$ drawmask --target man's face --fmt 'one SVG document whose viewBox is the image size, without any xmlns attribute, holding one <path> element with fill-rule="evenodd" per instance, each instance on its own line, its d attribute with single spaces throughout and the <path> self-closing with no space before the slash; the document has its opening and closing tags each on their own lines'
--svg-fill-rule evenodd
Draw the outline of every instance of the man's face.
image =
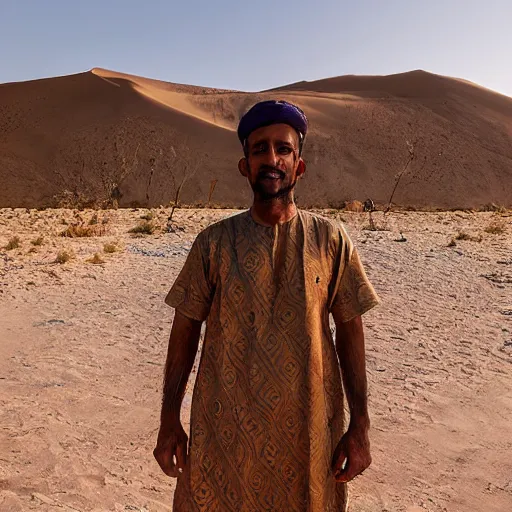
<svg viewBox="0 0 512 512">
<path fill-rule="evenodd" d="M 247 156 L 239 162 L 240 172 L 247 177 L 257 199 L 266 200 L 289 197 L 299 178 L 305 171 L 304 163 L 299 156 L 299 136 L 293 128 L 286 124 L 276 124 L 260 128 L 251 133 L 247 141 Z"/>
</svg>

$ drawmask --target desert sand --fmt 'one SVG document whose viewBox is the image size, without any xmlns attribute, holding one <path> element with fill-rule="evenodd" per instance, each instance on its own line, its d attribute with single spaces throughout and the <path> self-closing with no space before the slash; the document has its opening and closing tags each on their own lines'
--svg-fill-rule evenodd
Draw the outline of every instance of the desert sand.
<svg viewBox="0 0 512 512">
<path fill-rule="evenodd" d="M 163 301 L 198 231 L 214 221 L 238 211 L 180 209 L 175 214 L 172 233 L 165 230 L 169 209 L 125 209 L 102 211 L 0 209 L 0 382 L 0 511 L 171 511 L 174 481 L 163 474 L 152 457 L 158 426 L 163 367 L 173 312 Z M 507 512 L 512 508 L 512 212 L 480 213 L 465 212 L 429 213 L 399 211 L 374 215 L 377 230 L 368 230 L 368 214 L 330 210 L 322 213 L 341 217 L 357 246 L 370 277 L 382 299 L 382 305 L 365 315 L 373 465 L 351 484 L 351 512 Z M 58 233 L 80 223 L 95 230 L 90 237 L 66 238 Z M 143 221 L 145 215 L 158 229 L 151 235 L 134 236 L 127 231 Z M 56 254 L 65 250 L 76 256 L 65 263 L 55 263 Z M 187 426 L 191 392 L 189 385 L 182 419 Z M 19 248 L 4 249 L 15 236 L 19 237 Z M 115 244 L 116 252 L 104 253 L 105 243 Z M 97 252 L 104 263 L 87 262 Z"/>
<path fill-rule="evenodd" d="M 305 155 L 309 170 L 297 190 L 302 207 L 341 207 L 345 201 L 371 199 L 384 205 L 391 196 L 397 174 L 404 170 L 411 148 L 415 156 L 393 199 L 397 205 L 426 208 L 479 208 L 489 203 L 512 207 L 512 99 L 465 81 L 418 70 L 390 76 L 347 76 L 294 84 L 274 90 L 254 93 L 220 90 L 169 83 L 97 68 L 75 75 L 0 85 L 0 207 L 73 206 L 116 203 L 123 207 L 168 205 L 182 184 L 181 200 L 188 205 L 217 205 L 225 207 L 249 206 L 250 196 L 235 166 L 242 153 L 235 132 L 239 117 L 256 101 L 268 98 L 289 100 L 303 107 L 311 122 Z M 209 193 L 212 182 L 217 183 L 210 199 Z"/>
</svg>

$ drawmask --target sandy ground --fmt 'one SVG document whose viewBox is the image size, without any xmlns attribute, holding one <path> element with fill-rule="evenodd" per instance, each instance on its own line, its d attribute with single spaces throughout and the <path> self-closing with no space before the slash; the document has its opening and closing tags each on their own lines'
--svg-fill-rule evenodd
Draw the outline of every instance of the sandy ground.
<svg viewBox="0 0 512 512">
<path fill-rule="evenodd" d="M 163 365 L 173 311 L 162 302 L 198 230 L 233 211 L 181 210 L 175 214 L 175 233 L 158 232 L 137 238 L 127 233 L 148 210 L 115 210 L 98 213 L 103 236 L 69 239 L 58 235 L 72 220 L 89 222 L 94 211 L 0 209 L 0 248 L 15 234 L 21 239 L 20 248 L 0 251 L 0 511 L 170 511 L 174 482 L 161 473 L 152 456 L 157 431 Z M 351 484 L 352 512 L 415 511 L 505 512 L 512 509 L 512 215 L 485 213 L 390 213 L 386 219 L 376 214 L 377 231 L 365 230 L 368 214 L 340 213 L 359 249 L 369 275 L 384 303 L 365 317 L 374 465 Z M 64 264 L 53 263 L 61 249 L 73 249 L 75 258 Z M 164 227 L 169 210 L 153 210 L 156 224 Z M 112 254 L 103 254 L 104 243 L 116 242 L 120 250 Z M 447 244 L 462 231 L 474 239 Z M 106 263 L 93 264 L 86 261 L 98 251 Z M 506 230 L 494 235 L 484 229 L 497 223 Z M 184 419 L 187 423 L 190 387 L 185 402 Z M 45 240 L 39 247 L 31 244 L 41 234 Z"/>
</svg>

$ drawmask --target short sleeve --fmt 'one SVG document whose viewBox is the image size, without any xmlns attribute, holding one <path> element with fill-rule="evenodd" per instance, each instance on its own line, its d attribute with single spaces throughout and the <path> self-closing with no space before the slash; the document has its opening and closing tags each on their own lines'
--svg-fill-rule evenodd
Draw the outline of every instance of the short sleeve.
<svg viewBox="0 0 512 512">
<path fill-rule="evenodd" d="M 213 294 L 213 288 L 209 278 L 210 261 L 209 260 L 209 252 L 204 239 L 200 234 L 196 239 L 193 244 L 182 269 L 165 299 L 165 303 L 179 311 L 184 315 L 195 320 L 204 321 L 207 317 L 210 310 Z"/>
<path fill-rule="evenodd" d="M 337 279 L 337 283 L 330 309 L 331 314 L 341 317 L 343 323 L 362 315 L 380 303 L 380 299 L 369 280 L 362 264 L 358 253 L 345 231 L 342 229 L 340 240 L 342 245 L 338 262 L 338 276 L 341 272 L 341 276 Z"/>
</svg>

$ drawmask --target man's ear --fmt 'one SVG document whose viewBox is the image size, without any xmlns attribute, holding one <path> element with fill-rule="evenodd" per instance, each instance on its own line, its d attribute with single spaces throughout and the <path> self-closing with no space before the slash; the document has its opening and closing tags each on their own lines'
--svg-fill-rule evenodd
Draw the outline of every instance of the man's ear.
<svg viewBox="0 0 512 512">
<path fill-rule="evenodd" d="M 300 158 L 299 161 L 296 173 L 296 175 L 298 178 L 303 176 L 306 171 L 306 164 L 302 158 Z"/>
<path fill-rule="evenodd" d="M 240 159 L 238 163 L 238 168 L 241 175 L 245 177 L 248 177 L 249 172 L 248 171 L 248 163 L 247 158 L 244 157 Z"/>
</svg>

